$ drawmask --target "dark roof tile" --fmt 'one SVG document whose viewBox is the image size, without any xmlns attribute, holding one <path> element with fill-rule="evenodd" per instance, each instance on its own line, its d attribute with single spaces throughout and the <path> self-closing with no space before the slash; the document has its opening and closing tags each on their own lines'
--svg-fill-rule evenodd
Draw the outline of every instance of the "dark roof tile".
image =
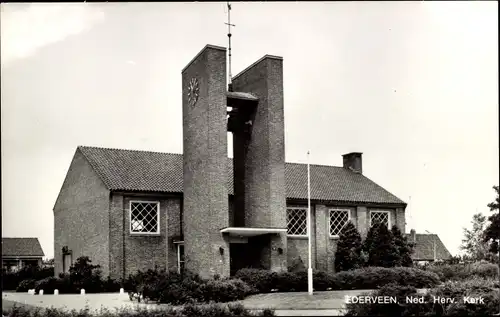
<svg viewBox="0 0 500 317">
<path fill-rule="evenodd" d="M 40 244 L 38 238 L 2 238 L 2 256 L 44 256 L 44 254 Z"/>
<path fill-rule="evenodd" d="M 77 147 L 83 154 L 106 185 L 111 190 L 163 192 L 181 193 L 183 189 L 183 154 L 164 153 L 144 151 L 115 149 L 81 146 Z M 395 204 L 404 205 L 404 202 L 361 174 L 356 173 L 340 167 L 316 165 L 311 165 L 311 199 L 327 201 L 366 203 Z M 298 199 L 307 199 L 307 164 L 285 163 L 285 181 L 287 198 Z M 232 159 L 228 159 L 228 194 L 233 195 L 233 178 Z"/>
<path fill-rule="evenodd" d="M 412 240 L 411 234 L 406 234 L 409 242 L 416 242 L 412 259 L 417 260 L 429 261 L 434 259 L 434 240 L 436 244 L 436 258 L 439 260 L 443 260 L 450 259 L 451 255 L 437 234 L 415 234 L 415 241 Z"/>
</svg>

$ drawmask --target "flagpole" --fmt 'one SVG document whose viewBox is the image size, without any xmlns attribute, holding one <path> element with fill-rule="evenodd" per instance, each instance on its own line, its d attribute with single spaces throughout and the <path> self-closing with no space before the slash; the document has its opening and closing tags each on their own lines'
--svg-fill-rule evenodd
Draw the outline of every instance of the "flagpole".
<svg viewBox="0 0 500 317">
<path fill-rule="evenodd" d="M 310 181 L 310 177 L 309 150 L 307 153 L 307 164 L 308 186 L 308 208 L 307 221 L 308 229 L 307 227 L 308 235 L 308 291 L 309 295 L 313 295 L 313 289 L 312 254 L 312 246 L 311 235 L 312 231 L 311 218 L 311 208 Z"/>
</svg>

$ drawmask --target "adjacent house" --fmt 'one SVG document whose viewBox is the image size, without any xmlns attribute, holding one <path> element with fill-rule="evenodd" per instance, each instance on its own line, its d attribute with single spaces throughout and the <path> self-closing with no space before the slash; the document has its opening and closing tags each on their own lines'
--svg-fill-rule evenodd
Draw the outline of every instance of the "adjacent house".
<svg viewBox="0 0 500 317">
<path fill-rule="evenodd" d="M 40 244 L 38 238 L 2 238 L 2 268 L 9 270 L 17 270 L 28 265 L 32 265 L 41 266 L 44 253 Z"/>
<path fill-rule="evenodd" d="M 68 270 L 73 260 L 82 255 L 89 256 L 95 264 L 101 265 L 103 272 L 116 278 L 125 276 L 138 270 L 159 267 L 177 270 L 184 265 L 183 222 L 183 155 L 176 154 L 80 146 L 76 150 L 64 183 L 54 208 L 55 264 L 56 274 Z M 352 153 L 344 157 L 355 156 L 357 160 L 345 159 L 343 167 L 311 165 L 313 264 L 315 268 L 333 272 L 334 256 L 338 234 L 347 221 L 352 221 L 364 237 L 373 221 L 382 221 L 390 227 L 396 224 L 404 233 L 405 227 L 405 203 L 389 192 L 362 174 L 361 153 Z M 287 261 L 288 265 L 299 257 L 306 261 L 307 255 L 307 164 L 285 163 L 286 207 Z M 232 159 L 227 159 L 227 177 L 229 213 L 227 228 L 234 226 Z M 266 232 L 241 228 L 232 243 L 239 244 L 248 243 L 248 239 L 257 238 Z M 250 262 L 238 263 L 236 256 L 231 262 L 231 273 L 240 267 L 260 265 Z M 210 221 L 210 217 L 200 217 L 200 221 Z M 238 253 L 230 248 L 230 253 Z"/>
<path fill-rule="evenodd" d="M 452 257 L 450 253 L 441 240 L 437 234 L 417 234 L 413 228 L 407 236 L 408 242 L 414 243 L 415 247 L 412 256 L 413 262 L 421 263 L 439 261 L 450 259 Z"/>
</svg>

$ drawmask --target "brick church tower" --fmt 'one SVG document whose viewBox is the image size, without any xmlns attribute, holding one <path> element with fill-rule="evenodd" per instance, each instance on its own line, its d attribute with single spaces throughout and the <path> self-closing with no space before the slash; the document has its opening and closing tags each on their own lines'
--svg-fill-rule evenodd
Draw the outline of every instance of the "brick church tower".
<svg viewBox="0 0 500 317">
<path fill-rule="evenodd" d="M 226 48 L 208 45 L 182 70 L 183 116 L 183 188 L 184 193 L 183 223 L 186 269 L 207 277 L 215 275 L 228 276 L 239 268 L 250 267 L 269 269 L 275 271 L 286 270 L 287 249 L 286 222 L 284 125 L 283 90 L 283 58 L 266 55 L 233 78 L 232 88 L 228 89 L 226 71 Z M 227 158 L 227 131 L 233 133 L 233 162 Z M 229 179 L 229 172 L 232 167 L 234 179 Z"/>
</svg>

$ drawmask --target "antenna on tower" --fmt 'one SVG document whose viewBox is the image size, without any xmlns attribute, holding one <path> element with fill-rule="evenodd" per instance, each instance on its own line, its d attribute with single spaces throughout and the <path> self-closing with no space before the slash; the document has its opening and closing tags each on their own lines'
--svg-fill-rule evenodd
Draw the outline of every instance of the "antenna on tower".
<svg viewBox="0 0 500 317">
<path fill-rule="evenodd" d="M 228 0 L 227 4 L 228 8 L 228 22 L 224 24 L 228 25 L 228 38 L 229 42 L 228 53 L 228 71 L 229 75 L 228 86 L 228 90 L 232 92 L 232 82 L 231 63 L 231 35 L 232 37 L 231 31 L 231 27 L 235 27 L 235 25 L 231 24 L 230 17 L 231 5 Z"/>
</svg>

